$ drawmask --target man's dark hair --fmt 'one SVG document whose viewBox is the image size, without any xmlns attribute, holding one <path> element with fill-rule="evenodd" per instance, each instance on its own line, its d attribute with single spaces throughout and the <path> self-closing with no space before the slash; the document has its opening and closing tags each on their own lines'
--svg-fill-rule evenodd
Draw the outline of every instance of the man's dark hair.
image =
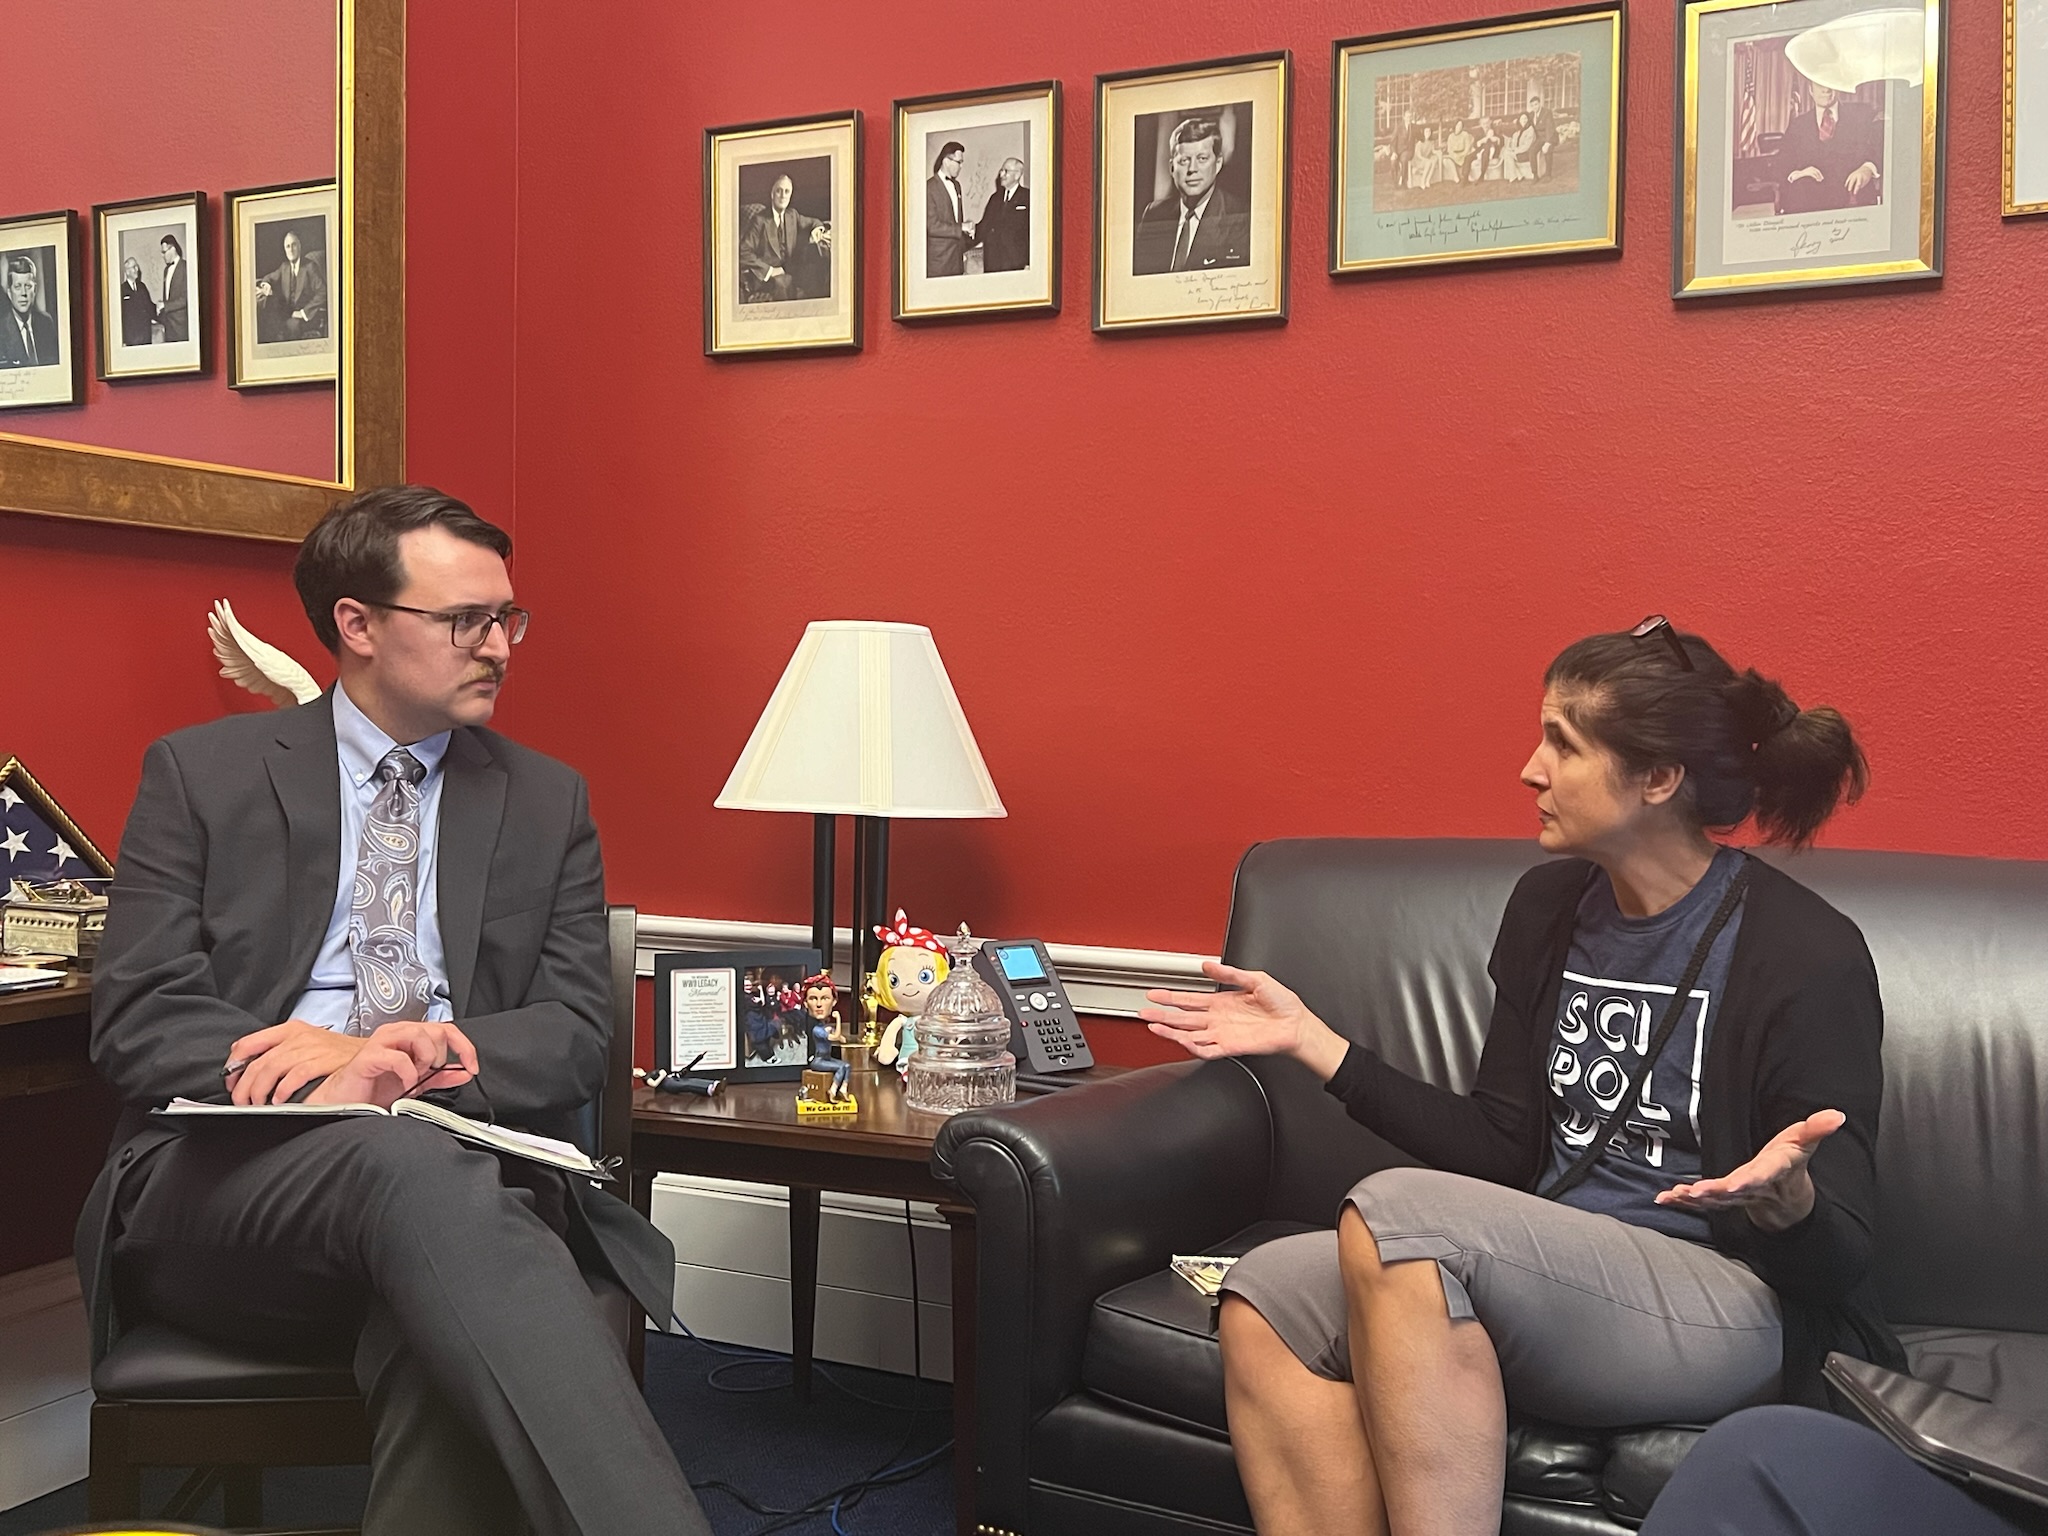
<svg viewBox="0 0 2048 1536">
<path fill-rule="evenodd" d="M 39 281 L 39 273 L 33 259 L 25 255 L 9 255 L 6 264 L 6 275 L 10 281 L 16 274 L 25 274 Z"/>
<path fill-rule="evenodd" d="M 508 559 L 513 547 L 504 530 L 478 516 L 466 503 L 433 488 L 417 484 L 366 489 L 332 506 L 303 541 L 293 568 L 293 580 L 318 639 L 332 654 L 340 649 L 334 604 L 344 596 L 365 603 L 389 603 L 406 581 L 398 543 L 405 533 L 435 526 Z"/>
<path fill-rule="evenodd" d="M 934 175 L 947 158 L 956 153 L 964 155 L 965 146 L 958 141 L 947 141 L 940 150 L 934 162 Z"/>
<path fill-rule="evenodd" d="M 169 245 L 182 260 L 182 247 L 175 235 L 167 234 L 160 239 L 160 245 Z"/>
<path fill-rule="evenodd" d="M 1185 144 L 1192 144 L 1213 138 L 1216 143 L 1215 155 L 1221 160 L 1223 153 L 1222 131 L 1220 125 L 1214 118 L 1199 116 L 1184 120 L 1173 130 L 1169 140 L 1169 152 Z"/>
</svg>

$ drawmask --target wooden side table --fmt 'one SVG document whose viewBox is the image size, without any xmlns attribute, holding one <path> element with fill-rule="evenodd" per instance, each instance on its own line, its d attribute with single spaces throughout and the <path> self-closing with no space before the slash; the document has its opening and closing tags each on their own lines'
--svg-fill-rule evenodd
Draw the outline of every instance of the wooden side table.
<svg viewBox="0 0 2048 1536">
<path fill-rule="evenodd" d="M 89 978 L 74 976 L 60 986 L 0 996 L 0 1158 L 0 1205 L 9 1219 L 0 1229 L 0 1275 L 54 1261 L 71 1253 L 73 1224 L 107 1151 L 118 1109 L 111 1091 L 96 1077 L 88 1055 L 91 993 Z"/>
<path fill-rule="evenodd" d="M 714 1099 L 657 1094 L 642 1088 L 634 1094 L 631 1170 L 634 1206 L 648 1214 L 655 1174 L 673 1172 L 785 1186 L 789 1189 L 792 1355 L 797 1398 L 807 1401 L 812 1367 L 821 1192 L 826 1190 L 934 1203 L 950 1225 L 956 1521 L 962 1536 L 973 1536 L 976 1468 L 974 1404 L 977 1251 L 974 1211 L 930 1172 L 931 1144 L 946 1118 L 909 1109 L 893 1073 L 885 1072 L 878 1083 L 855 1082 L 861 1109 L 855 1117 L 799 1119 L 794 1106 L 796 1084 L 730 1084 Z M 1121 1068 L 1094 1068 L 1089 1076 L 1114 1076 Z"/>
</svg>

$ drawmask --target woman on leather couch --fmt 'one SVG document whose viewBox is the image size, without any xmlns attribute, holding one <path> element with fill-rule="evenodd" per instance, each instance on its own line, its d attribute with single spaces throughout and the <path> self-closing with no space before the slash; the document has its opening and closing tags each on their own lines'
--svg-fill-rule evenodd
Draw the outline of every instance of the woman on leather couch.
<svg viewBox="0 0 2048 1536">
<path fill-rule="evenodd" d="M 1492 1534 L 1500 1523 L 1508 1409 L 1578 1427 L 1709 1421 L 1753 1403 L 1821 1401 L 1820 1363 L 1833 1348 L 1903 1368 L 1869 1279 L 1882 1015 L 1875 969 L 1856 925 L 1787 875 L 1710 836 L 1752 821 L 1763 840 L 1802 847 L 1867 778 L 1863 754 L 1837 711 L 1797 709 L 1780 687 L 1656 617 L 1627 633 L 1590 636 L 1565 650 L 1546 673 L 1541 742 L 1520 775 L 1534 795 L 1547 862 L 1524 874 L 1507 903 L 1489 965 L 1495 1003 L 1473 1090 L 1460 1096 L 1409 1077 L 1330 1028 L 1272 976 L 1211 964 L 1220 993 L 1151 992 L 1149 1027 L 1199 1057 L 1287 1052 L 1305 1064 L 1361 1123 L 1428 1167 L 1380 1171 L 1351 1189 L 1334 1231 L 1288 1237 L 1253 1250 L 1229 1272 L 1219 1320 L 1232 1444 L 1257 1527 L 1266 1536 L 1312 1532 Z"/>
</svg>

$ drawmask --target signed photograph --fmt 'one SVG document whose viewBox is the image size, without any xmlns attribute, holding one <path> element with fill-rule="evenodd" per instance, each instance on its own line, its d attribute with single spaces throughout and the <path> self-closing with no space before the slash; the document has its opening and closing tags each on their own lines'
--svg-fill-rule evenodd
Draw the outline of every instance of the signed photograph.
<svg viewBox="0 0 2048 1536">
<path fill-rule="evenodd" d="M 336 380 L 338 363 L 335 236 L 340 226 L 337 185 L 330 180 L 227 193 L 225 219 L 229 240 L 230 386 L 237 389 L 327 383 Z"/>
<path fill-rule="evenodd" d="M 1095 327 L 1098 331 L 1285 319 L 1290 152 L 1291 54 L 1278 53 L 1097 77 L 1097 207 Z"/>
<path fill-rule="evenodd" d="M 1594 5 L 1466 25 L 1339 41 L 1335 46 L 1332 138 L 1336 172 L 1331 214 L 1332 272 L 1341 275 L 1415 265 L 1619 250 L 1626 27 L 1619 0 Z"/>
<path fill-rule="evenodd" d="M 110 381 L 203 374 L 208 368 L 209 295 L 205 281 L 205 193 L 194 193 L 97 206 L 93 209 L 98 377 Z"/>
<path fill-rule="evenodd" d="M 83 364 L 80 350 L 79 223 L 76 213 L 68 210 L 0 219 L 0 410 L 74 405 L 83 402 Z"/>
<path fill-rule="evenodd" d="M 2004 106 L 2003 211 L 2007 217 L 2048 213 L 2048 0 L 2004 0 L 2006 73 Z"/>
<path fill-rule="evenodd" d="M 1934 0 L 1904 6 L 1859 0 L 1689 0 L 1682 19 L 1677 184 L 1681 216 L 1676 226 L 1673 293 L 1684 298 L 1731 291 L 1927 278 L 1941 271 L 1943 138 L 1942 97 L 1943 8 Z"/>
<path fill-rule="evenodd" d="M 797 351 L 860 349 L 860 113 L 707 130 L 705 136 L 704 348 L 708 356 L 726 356 Z"/>
<path fill-rule="evenodd" d="M 1059 301 L 1058 225 L 1059 83 L 1048 81 L 979 93 L 898 101 L 894 107 L 895 317 L 898 321 L 1057 312 Z"/>
</svg>

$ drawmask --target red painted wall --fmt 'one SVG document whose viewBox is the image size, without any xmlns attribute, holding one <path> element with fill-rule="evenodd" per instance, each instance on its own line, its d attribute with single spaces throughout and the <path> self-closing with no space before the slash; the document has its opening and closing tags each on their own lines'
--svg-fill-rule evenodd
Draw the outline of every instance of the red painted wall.
<svg viewBox="0 0 2048 1536">
<path fill-rule="evenodd" d="M 1220 941 L 1232 863 L 1250 840 L 1289 833 L 1524 835 L 1534 823 L 1516 772 L 1534 743 L 1540 669 L 1571 638 L 1663 610 L 1857 723 L 1875 766 L 1872 794 L 1836 825 L 1838 844 L 2048 858 L 2048 806 L 2014 770 L 2039 754 L 2048 665 L 2030 616 L 2048 579 L 2040 367 L 2048 225 L 1998 219 L 2000 18 L 1989 4 L 1954 12 L 1947 282 L 1937 288 L 1680 309 L 1669 300 L 1672 7 L 1633 6 L 1624 259 L 1337 284 L 1324 277 L 1330 38 L 1469 17 L 1466 0 L 1249 7 L 1232 0 L 1049 1 L 989 24 L 932 0 L 853 6 L 792 0 L 768 23 L 747 9 L 525 0 L 519 11 L 518 589 L 537 615 L 504 718 L 590 774 L 615 890 L 653 911 L 803 921 L 809 833 L 801 818 L 713 811 L 711 804 L 808 618 L 869 615 L 931 624 L 1011 817 L 1003 822 L 900 825 L 895 889 L 919 921 L 1102 943 L 1206 950 Z M 1088 329 L 1093 73 L 1283 46 L 1297 55 L 1293 319 L 1281 330 L 1102 339 Z M 1055 320 L 911 330 L 888 322 L 890 100 L 1054 75 L 1066 81 L 1065 314 Z M 857 106 L 866 112 L 867 351 L 859 357 L 716 363 L 698 357 L 702 127 Z M 585 252 L 604 252 L 605 282 L 576 281 Z"/>
<path fill-rule="evenodd" d="M 0 217 L 72 207 L 79 212 L 83 232 L 80 289 L 88 363 L 84 407 L 0 412 L 1 431 L 331 479 L 335 471 L 334 392 L 330 386 L 230 391 L 223 192 L 328 177 L 335 173 L 334 10 L 302 0 L 184 0 L 172 9 L 143 0 L 103 0 L 66 10 L 38 42 L 34 68 L 10 71 L 8 96 L 13 123 L 63 126 L 8 151 Z M 93 205 L 196 191 L 207 193 L 205 282 L 213 370 L 205 376 L 102 383 L 95 376 Z"/>
</svg>

